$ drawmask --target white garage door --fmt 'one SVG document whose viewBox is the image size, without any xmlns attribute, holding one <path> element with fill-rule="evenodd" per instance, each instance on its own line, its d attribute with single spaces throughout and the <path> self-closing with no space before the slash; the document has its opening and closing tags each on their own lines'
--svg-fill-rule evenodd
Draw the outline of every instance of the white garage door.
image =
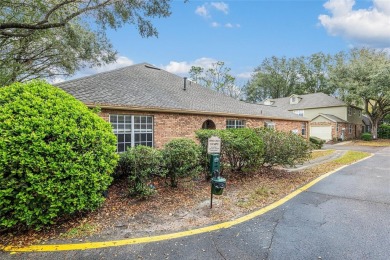
<svg viewBox="0 0 390 260">
<path fill-rule="evenodd" d="M 319 138 L 327 141 L 332 140 L 331 131 L 331 126 L 311 126 L 310 129 L 310 136 L 318 137 Z"/>
</svg>

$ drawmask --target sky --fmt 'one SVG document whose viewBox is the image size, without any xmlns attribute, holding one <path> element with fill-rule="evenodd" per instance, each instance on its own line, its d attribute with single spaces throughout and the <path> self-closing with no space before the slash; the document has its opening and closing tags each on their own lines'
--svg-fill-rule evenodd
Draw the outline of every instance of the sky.
<svg viewBox="0 0 390 260">
<path fill-rule="evenodd" d="M 97 68 L 85 68 L 78 72 L 75 77 L 85 76 L 129 65 L 146 62 L 181 76 L 187 76 L 191 66 L 202 66 L 207 68 L 217 61 L 223 61 L 227 67 L 231 68 L 231 74 L 236 77 L 237 83 L 242 85 L 249 80 L 254 69 L 266 58 L 274 56 L 281 57 L 293 57 L 306 56 L 319 52 L 334 54 L 340 51 L 346 51 L 354 47 L 390 48 L 390 0 L 267 0 L 260 0 L 242 1 L 238 0 L 222 1 L 195 1 L 173 0 L 171 6 L 172 16 L 152 20 L 159 33 L 158 38 L 142 38 L 134 26 L 126 26 L 117 30 L 108 30 L 107 35 L 118 52 L 118 59 L 116 63 Z"/>
</svg>

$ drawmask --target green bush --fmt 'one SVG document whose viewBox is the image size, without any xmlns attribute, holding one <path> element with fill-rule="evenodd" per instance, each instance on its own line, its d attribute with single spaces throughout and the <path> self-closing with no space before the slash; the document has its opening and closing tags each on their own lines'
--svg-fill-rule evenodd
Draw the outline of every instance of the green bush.
<svg viewBox="0 0 390 260">
<path fill-rule="evenodd" d="M 383 124 L 378 127 L 378 138 L 386 139 L 390 139 L 390 125 L 386 124 Z"/>
<path fill-rule="evenodd" d="M 221 140 L 223 144 L 223 152 L 226 159 L 229 163 L 229 166 L 232 171 L 253 170 L 254 169 L 262 164 L 263 160 L 264 147 L 262 139 L 258 136 L 254 130 L 249 128 L 240 128 L 238 129 L 228 129 L 221 131 Z"/>
<path fill-rule="evenodd" d="M 370 133 L 364 133 L 361 135 L 361 139 L 365 141 L 371 141 L 372 139 L 372 134 Z"/>
<path fill-rule="evenodd" d="M 197 176 L 200 172 L 201 168 L 199 162 L 201 153 L 200 148 L 193 140 L 181 138 L 182 139 L 175 139 L 166 144 L 162 151 L 165 164 L 165 167 L 167 172 L 167 176 L 170 180 L 171 187 L 177 187 L 179 178 L 192 177 Z"/>
<path fill-rule="evenodd" d="M 247 128 L 242 128 L 238 129 L 214 130 L 197 130 L 196 135 L 202 146 L 202 157 L 207 158 L 207 141 L 210 136 L 217 136 L 221 138 L 221 156 L 222 168 L 228 167 L 233 171 L 238 171 L 247 170 L 255 168 L 261 164 L 263 160 L 263 142 L 253 129 Z M 208 159 L 206 159 L 207 163 Z"/>
<path fill-rule="evenodd" d="M 0 89 L 0 228 L 9 228 L 17 225 L 38 228 L 43 225 L 53 223 L 57 217 L 82 211 L 96 209 L 104 200 L 101 192 L 106 191 L 112 180 L 111 174 L 117 163 L 118 157 L 116 153 L 116 139 L 112 132 L 111 126 L 83 104 L 67 93 L 42 81 L 33 81 L 24 84 L 18 83 Z"/>
<path fill-rule="evenodd" d="M 161 166 L 163 161 L 161 152 L 155 148 L 144 146 L 138 145 L 140 146 L 133 147 L 120 154 L 119 166 L 120 164 L 124 175 L 128 176 L 130 188 L 129 189 L 130 195 L 145 198 L 154 194 L 155 193 L 155 189 L 152 184 L 153 178 L 155 176 L 163 176 L 164 172 Z"/>
<path fill-rule="evenodd" d="M 286 166 L 294 166 L 298 163 L 302 163 L 309 158 L 311 150 L 311 144 L 307 140 L 300 136 L 293 133 L 288 133 L 279 131 L 275 131 L 271 129 L 260 128 L 256 130 L 258 134 L 262 139 L 264 144 L 264 160 L 263 164 L 269 166 L 279 165 Z"/>
<path fill-rule="evenodd" d="M 315 149 L 321 149 L 323 145 L 325 142 L 326 141 L 317 137 L 310 137 L 310 139 L 309 139 Z"/>
</svg>

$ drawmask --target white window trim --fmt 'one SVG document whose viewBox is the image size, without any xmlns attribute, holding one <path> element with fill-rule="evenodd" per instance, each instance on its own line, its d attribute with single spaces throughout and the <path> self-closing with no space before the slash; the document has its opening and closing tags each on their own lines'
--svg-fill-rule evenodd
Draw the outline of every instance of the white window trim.
<svg viewBox="0 0 390 260">
<path fill-rule="evenodd" d="M 246 122 L 245 120 L 237 119 L 227 119 L 226 122 L 226 129 L 235 128 L 245 128 L 246 126 Z M 228 124 L 228 122 L 231 123 L 233 122 L 233 124 Z"/>
<path fill-rule="evenodd" d="M 150 115 L 138 115 L 120 114 L 110 114 L 109 117 L 109 122 L 112 126 L 111 120 L 111 116 L 117 116 L 115 117 L 122 116 L 129 116 L 131 117 L 130 130 L 131 140 L 130 145 L 131 147 L 135 147 L 135 134 L 146 134 L 150 133 L 152 134 L 152 138 L 151 143 L 152 143 L 152 147 L 154 147 L 154 117 Z M 152 129 L 148 131 L 144 131 L 136 132 L 135 127 L 135 117 L 144 117 L 148 118 L 149 116 L 152 120 L 151 125 Z M 118 134 L 118 132 L 115 132 L 113 128 L 113 132 L 116 134 Z M 118 139 L 117 141 L 117 152 L 118 150 Z M 151 123 L 147 123 L 145 124 L 149 124 Z M 125 134 L 125 133 L 126 132 L 122 133 Z"/>
<path fill-rule="evenodd" d="M 276 129 L 276 124 L 273 122 L 266 122 L 264 123 L 266 128 L 271 129 Z"/>
<path fill-rule="evenodd" d="M 304 110 L 294 110 L 293 113 L 299 115 L 297 116 L 302 116 L 303 118 L 304 114 Z"/>
</svg>

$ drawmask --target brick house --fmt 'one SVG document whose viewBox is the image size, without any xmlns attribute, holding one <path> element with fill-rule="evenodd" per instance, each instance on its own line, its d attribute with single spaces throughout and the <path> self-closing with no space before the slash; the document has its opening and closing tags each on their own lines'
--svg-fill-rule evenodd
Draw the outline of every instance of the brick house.
<svg viewBox="0 0 390 260">
<path fill-rule="evenodd" d="M 349 105 L 338 99 L 322 93 L 312 93 L 314 94 L 298 95 L 292 95 L 289 97 L 274 99 L 268 99 L 263 102 L 263 105 L 274 106 L 284 110 L 292 112 L 300 116 L 310 119 L 309 135 L 312 136 L 318 137 L 327 141 L 334 139 L 341 139 L 346 140 L 360 137 L 363 125 L 362 116 L 362 109 L 358 107 Z"/>
<path fill-rule="evenodd" d="M 268 127 L 283 131 L 292 131 L 307 138 L 306 132 L 308 120 L 290 112 L 278 108 L 262 105 L 245 103 L 203 87 L 195 83 L 146 63 L 142 63 L 102 73 L 57 84 L 58 87 L 64 90 L 83 102 L 89 107 L 101 107 L 100 117 L 111 123 L 114 132 L 118 139 L 118 152 L 124 151 L 128 146 L 142 145 L 153 146 L 159 148 L 174 138 L 187 137 L 195 140 L 195 131 L 199 129 L 218 129 L 248 127 L 254 128 L 261 127 Z"/>
</svg>

